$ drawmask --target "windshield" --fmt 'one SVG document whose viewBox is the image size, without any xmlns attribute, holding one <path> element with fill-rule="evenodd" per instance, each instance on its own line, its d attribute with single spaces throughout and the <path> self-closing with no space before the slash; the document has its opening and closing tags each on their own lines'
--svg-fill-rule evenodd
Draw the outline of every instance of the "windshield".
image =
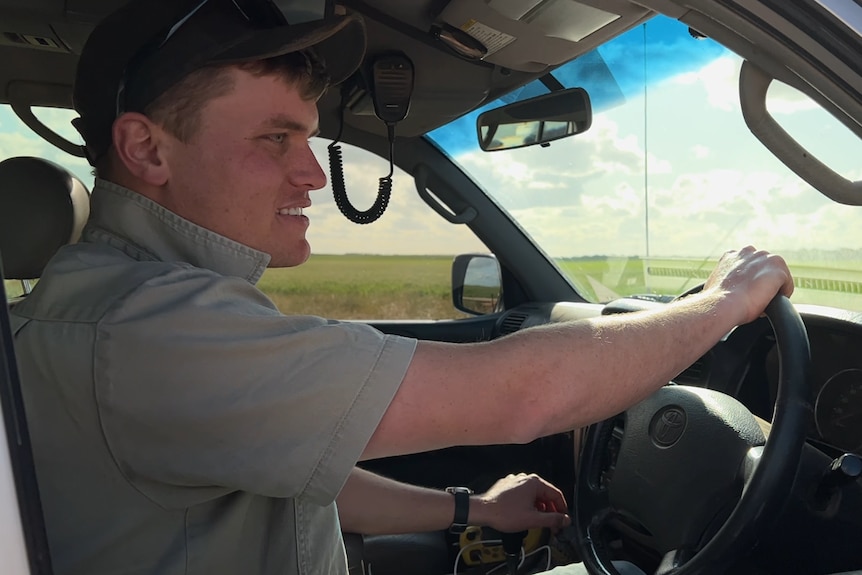
<svg viewBox="0 0 862 575">
<path fill-rule="evenodd" d="M 724 251 L 751 244 L 786 257 L 798 285 L 792 301 L 862 310 L 862 208 L 839 205 L 817 192 L 771 155 L 746 127 L 739 105 L 738 80 L 741 58 L 676 21 L 659 16 L 552 73 L 566 87 L 583 86 L 591 96 L 594 117 L 588 132 L 541 146 L 494 152 L 480 152 L 475 134 L 475 113 L 432 132 L 428 137 L 478 182 L 545 251 L 585 299 L 598 303 L 633 294 L 674 296 L 702 282 Z M 814 154 L 847 179 L 862 180 L 862 147 L 858 138 L 806 96 L 775 81 L 769 91 L 767 108 L 780 124 Z M 505 100 L 510 101 L 548 92 L 538 80 Z"/>
</svg>

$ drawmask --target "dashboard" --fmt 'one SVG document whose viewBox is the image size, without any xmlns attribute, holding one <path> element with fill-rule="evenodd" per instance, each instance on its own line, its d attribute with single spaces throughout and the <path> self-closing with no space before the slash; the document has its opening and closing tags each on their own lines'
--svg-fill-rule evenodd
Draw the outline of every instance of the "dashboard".
<svg viewBox="0 0 862 575">
<path fill-rule="evenodd" d="M 862 453 L 862 314 L 845 312 L 828 308 L 797 306 L 808 331 L 811 353 L 811 371 L 809 379 L 814 410 L 809 436 L 811 441 L 828 451 Z M 766 358 L 766 368 L 771 395 L 774 397 L 779 371 L 777 356 L 773 348 Z"/>
</svg>

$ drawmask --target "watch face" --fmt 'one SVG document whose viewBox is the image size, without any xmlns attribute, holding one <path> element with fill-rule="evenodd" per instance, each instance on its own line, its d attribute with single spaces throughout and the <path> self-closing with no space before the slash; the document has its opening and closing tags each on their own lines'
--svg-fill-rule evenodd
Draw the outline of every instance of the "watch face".
<svg viewBox="0 0 862 575">
<path fill-rule="evenodd" d="M 453 487 L 446 487 L 445 491 L 453 494 L 458 493 L 465 493 L 469 495 L 473 494 L 473 491 L 466 487 L 457 486 Z"/>
</svg>

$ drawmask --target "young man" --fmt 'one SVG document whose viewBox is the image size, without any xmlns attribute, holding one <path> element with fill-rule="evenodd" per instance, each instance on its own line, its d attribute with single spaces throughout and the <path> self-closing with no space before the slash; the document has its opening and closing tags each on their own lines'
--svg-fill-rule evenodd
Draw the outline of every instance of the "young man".
<svg viewBox="0 0 862 575">
<path fill-rule="evenodd" d="M 310 192 L 325 186 L 325 176 L 307 143 L 318 131 L 316 101 L 326 84 L 342 81 L 359 65 L 364 48 L 364 25 L 352 16 L 288 26 L 269 2 L 221 0 L 186 2 L 134 0 L 96 27 L 81 57 L 75 93 L 76 121 L 99 177 L 93 193 L 91 218 L 80 243 L 62 250 L 47 268 L 33 294 L 15 308 L 14 328 L 53 558 L 58 573 L 344 573 L 345 563 L 334 499 L 338 498 L 345 527 L 389 531 L 442 527 L 467 512 L 448 494 L 411 488 L 354 469 L 359 460 L 461 445 L 520 442 L 585 425 L 616 414 L 653 392 L 706 351 L 733 326 L 756 319 L 776 292 L 792 293 L 792 281 L 784 260 L 749 247 L 725 255 L 700 293 L 653 312 L 525 330 L 494 342 L 467 344 L 426 343 L 380 333 L 368 326 L 281 315 L 254 284 L 266 267 L 303 264 L 311 251 L 305 238 Z M 494 496 L 471 500 L 470 518 L 513 531 L 531 523 L 562 524 L 563 515 L 542 516 L 533 509 L 536 500 L 563 504 L 558 490 L 535 478 L 501 485 L 512 505 L 493 504 Z M 408 505 L 425 510 L 411 517 Z"/>
</svg>

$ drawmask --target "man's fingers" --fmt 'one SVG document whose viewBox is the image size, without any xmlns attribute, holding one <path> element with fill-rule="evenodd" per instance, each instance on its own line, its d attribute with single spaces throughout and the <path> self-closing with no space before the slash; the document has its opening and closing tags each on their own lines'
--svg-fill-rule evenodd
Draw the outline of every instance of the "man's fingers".
<svg viewBox="0 0 862 575">
<path fill-rule="evenodd" d="M 536 501 L 544 503 L 546 506 L 550 504 L 555 509 L 567 509 L 567 504 L 564 495 L 558 488 L 538 476 L 534 476 L 534 481 L 538 481 L 536 497 Z"/>
<path fill-rule="evenodd" d="M 532 522 L 534 527 L 550 528 L 554 529 L 566 527 L 571 524 L 571 519 L 567 514 L 555 512 L 542 512 L 534 514 L 534 519 Z"/>
<path fill-rule="evenodd" d="M 777 267 L 783 267 L 788 270 L 786 274 L 786 278 L 780 292 L 787 297 L 791 296 L 794 290 L 794 282 L 786 263 L 782 257 L 774 254 L 771 254 L 766 257 Z"/>
<path fill-rule="evenodd" d="M 519 473 L 510 475 L 497 481 L 482 497 L 486 502 L 491 504 L 492 515 L 488 520 L 488 525 L 504 532 L 513 532 L 531 528 L 548 528 L 555 530 L 571 524 L 571 520 L 566 513 L 568 507 L 564 496 L 560 490 L 536 474 Z"/>
</svg>

